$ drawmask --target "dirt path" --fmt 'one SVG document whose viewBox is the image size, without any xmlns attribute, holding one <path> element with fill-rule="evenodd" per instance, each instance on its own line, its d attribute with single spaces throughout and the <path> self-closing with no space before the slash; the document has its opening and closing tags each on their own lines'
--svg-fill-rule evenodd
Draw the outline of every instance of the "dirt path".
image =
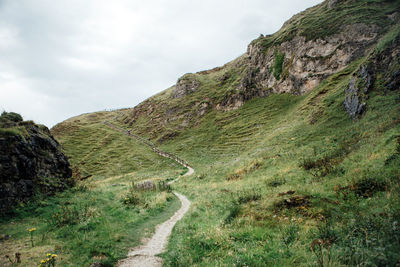
<svg viewBox="0 0 400 267">
<path fill-rule="evenodd" d="M 176 192 L 173 193 L 179 198 L 182 207 L 169 219 L 156 227 L 156 231 L 150 240 L 145 244 L 131 249 L 128 254 L 127 258 L 118 262 L 117 267 L 131 267 L 135 266 L 140 267 L 158 267 L 162 266 L 162 258 L 156 256 L 164 251 L 173 228 L 178 221 L 183 218 L 184 214 L 189 210 L 191 202 L 183 195 Z M 150 143 L 139 137 L 128 132 L 124 132 L 129 136 L 143 142 L 152 147 L 153 151 L 161 156 L 172 159 L 188 169 L 188 172 L 183 176 L 188 176 L 194 174 L 194 169 L 191 167 L 184 161 L 173 155 L 160 150 Z M 109 123 L 105 122 L 106 125 L 119 131 L 124 130 Z M 179 180 L 178 178 L 168 183 L 171 184 Z"/>
<path fill-rule="evenodd" d="M 189 166 L 185 166 L 188 168 L 188 172 L 184 175 L 186 176 L 190 175 L 194 173 L 194 169 Z"/>
<path fill-rule="evenodd" d="M 165 248 L 168 241 L 168 238 L 171 233 L 174 226 L 179 220 L 183 218 L 184 214 L 188 211 L 191 203 L 186 197 L 176 192 L 173 193 L 180 199 L 182 204 L 181 208 L 167 221 L 157 226 L 156 231 L 152 238 L 145 245 L 137 247 L 131 250 L 128 254 L 128 258 L 125 259 L 119 262 L 117 266 L 122 267 L 138 266 L 143 267 L 155 267 L 162 266 L 162 258 L 155 256 L 164 251 Z"/>
</svg>

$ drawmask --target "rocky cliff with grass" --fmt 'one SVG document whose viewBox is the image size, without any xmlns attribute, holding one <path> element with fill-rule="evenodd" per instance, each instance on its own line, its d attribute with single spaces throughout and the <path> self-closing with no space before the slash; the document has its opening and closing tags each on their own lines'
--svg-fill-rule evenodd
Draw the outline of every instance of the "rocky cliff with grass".
<svg viewBox="0 0 400 267">
<path fill-rule="evenodd" d="M 19 114 L 11 112 L 3 112 L 0 117 L 0 149 L 1 153 L 0 158 L 0 212 L 10 211 L 19 203 L 27 201 L 37 193 L 48 195 L 54 194 L 55 192 L 64 190 L 72 185 L 71 170 L 66 156 L 61 152 L 59 143 L 53 137 L 47 127 L 42 125 L 38 125 L 31 121 L 24 121 Z"/>
<path fill-rule="evenodd" d="M 266 97 L 270 95 L 287 93 L 300 96 L 311 92 L 330 76 L 343 70 L 358 61 L 372 57 L 371 53 L 376 53 L 375 48 L 380 39 L 397 25 L 400 17 L 398 1 L 362 1 L 349 0 L 345 1 L 325 1 L 294 16 L 285 23 L 280 30 L 273 34 L 259 37 L 250 43 L 245 54 L 221 67 L 195 73 L 189 73 L 178 79 L 177 84 L 157 96 L 147 100 L 130 111 L 122 120 L 129 125 L 138 124 L 143 127 L 142 121 L 149 115 L 151 122 L 141 133 L 150 133 L 152 138 L 157 138 L 163 141 L 174 136 L 183 128 L 196 125 L 201 118 L 211 110 L 227 111 L 239 108 L 246 102 L 259 97 Z M 356 82 L 355 78 L 350 82 L 345 105 L 348 112 L 353 119 L 365 111 L 367 104 L 365 99 L 368 89 L 360 89 L 350 83 Z M 364 73 L 360 70 L 360 75 L 377 76 L 374 72 L 382 70 L 385 63 L 391 72 L 384 75 L 398 79 L 393 66 L 397 62 L 395 50 L 391 56 L 386 50 L 386 61 L 380 63 L 380 70 L 369 67 Z M 371 79 L 366 86 L 374 86 Z M 394 81 L 392 88 L 396 88 Z"/>
</svg>

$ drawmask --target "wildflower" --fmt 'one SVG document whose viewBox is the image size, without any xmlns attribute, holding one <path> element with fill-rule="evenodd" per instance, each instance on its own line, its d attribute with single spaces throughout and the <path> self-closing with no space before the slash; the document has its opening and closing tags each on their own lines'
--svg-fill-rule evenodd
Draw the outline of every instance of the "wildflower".
<svg viewBox="0 0 400 267">
<path fill-rule="evenodd" d="M 47 257 L 51 257 L 52 254 L 51 253 L 47 253 L 46 256 Z"/>
<path fill-rule="evenodd" d="M 30 235 L 30 239 L 32 247 L 34 247 L 33 236 L 33 232 L 36 231 L 36 228 L 31 228 L 29 229 L 28 230 L 28 231 Z"/>
</svg>

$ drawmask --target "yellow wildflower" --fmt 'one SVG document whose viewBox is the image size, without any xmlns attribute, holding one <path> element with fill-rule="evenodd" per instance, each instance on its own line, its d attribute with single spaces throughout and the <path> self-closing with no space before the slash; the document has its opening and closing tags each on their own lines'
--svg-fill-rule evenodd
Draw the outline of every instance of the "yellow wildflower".
<svg viewBox="0 0 400 267">
<path fill-rule="evenodd" d="M 30 232 L 36 231 L 36 228 L 31 228 L 27 230 Z"/>
<path fill-rule="evenodd" d="M 56 254 L 52 254 L 51 257 L 54 258 L 58 256 Z"/>
</svg>

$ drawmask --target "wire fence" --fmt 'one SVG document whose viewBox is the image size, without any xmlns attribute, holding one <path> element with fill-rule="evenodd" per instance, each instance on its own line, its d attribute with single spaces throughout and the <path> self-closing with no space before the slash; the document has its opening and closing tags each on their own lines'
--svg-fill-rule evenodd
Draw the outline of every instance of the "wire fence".
<svg viewBox="0 0 400 267">
<path fill-rule="evenodd" d="M 153 143 L 146 139 L 142 138 L 142 137 L 130 132 L 130 131 L 117 126 L 107 121 L 104 121 L 104 124 L 107 126 L 123 133 L 130 137 L 134 138 L 140 142 L 147 145 L 151 147 L 154 152 L 164 157 L 169 158 L 175 161 L 181 165 L 186 167 L 190 167 L 190 165 L 184 160 L 173 154 L 163 151 L 156 147 Z"/>
</svg>

